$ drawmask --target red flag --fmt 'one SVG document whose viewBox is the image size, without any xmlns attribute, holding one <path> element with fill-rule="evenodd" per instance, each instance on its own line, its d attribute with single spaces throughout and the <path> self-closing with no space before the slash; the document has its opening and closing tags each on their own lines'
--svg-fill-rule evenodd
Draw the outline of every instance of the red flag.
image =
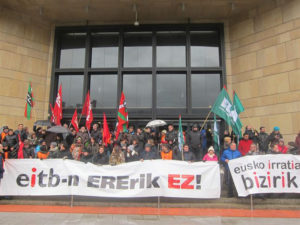
<svg viewBox="0 0 300 225">
<path fill-rule="evenodd" d="M 78 120 L 77 113 L 77 109 L 75 109 L 72 119 L 71 123 L 76 131 L 78 132 L 79 130 Z"/>
<path fill-rule="evenodd" d="M 103 129 L 102 136 L 103 140 L 102 138 L 104 145 L 105 143 L 105 146 L 110 143 L 110 139 L 111 137 L 107 122 L 105 113 L 103 113 Z"/>
<path fill-rule="evenodd" d="M 119 134 L 121 131 L 123 132 L 127 131 L 128 125 L 128 114 L 126 106 L 125 96 L 123 92 L 122 92 L 120 100 L 118 115 L 118 124 L 117 128 L 116 139 L 118 138 Z"/>
<path fill-rule="evenodd" d="M 62 86 L 61 84 L 58 92 L 57 97 L 55 102 L 54 111 L 55 124 L 57 125 L 61 125 L 62 113 Z"/>
<path fill-rule="evenodd" d="M 20 136 L 20 134 L 18 134 L 19 144 L 18 155 L 18 159 L 24 159 L 23 150 L 24 144 L 21 139 Z"/>
<path fill-rule="evenodd" d="M 87 93 L 83 109 L 82 110 L 82 115 L 86 115 L 86 126 L 89 131 L 90 129 L 90 127 L 93 120 L 93 116 L 91 104 L 90 99 L 90 95 L 88 90 L 88 93 Z"/>
<path fill-rule="evenodd" d="M 53 108 L 51 103 L 48 104 L 50 104 L 51 114 L 50 122 L 55 123 L 55 117 L 54 112 L 54 108 Z"/>
</svg>

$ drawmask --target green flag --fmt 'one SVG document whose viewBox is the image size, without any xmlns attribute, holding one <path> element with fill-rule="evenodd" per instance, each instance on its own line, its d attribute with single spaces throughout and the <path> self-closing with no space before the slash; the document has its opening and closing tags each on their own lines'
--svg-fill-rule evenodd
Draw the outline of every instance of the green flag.
<svg viewBox="0 0 300 225">
<path fill-rule="evenodd" d="M 219 130 L 217 125 L 216 116 L 214 113 L 214 125 L 213 136 L 214 144 L 214 148 L 217 153 L 219 153 L 220 149 L 220 145 L 219 134 Z"/>
<path fill-rule="evenodd" d="M 26 99 L 26 102 L 24 116 L 28 119 L 26 120 L 30 120 L 31 116 L 31 109 L 33 108 L 34 104 L 33 94 L 32 89 L 31 82 L 29 82 L 28 91 Z"/>
<path fill-rule="evenodd" d="M 178 138 L 178 144 L 180 152 L 184 151 L 183 150 L 184 140 L 183 132 L 182 128 L 181 115 L 179 115 L 179 123 Z"/>
<path fill-rule="evenodd" d="M 239 114 L 245 111 L 245 110 L 238 96 L 234 90 L 233 95 L 233 104 L 235 107 L 238 114 Z"/>
<path fill-rule="evenodd" d="M 233 130 L 236 135 L 241 136 L 242 123 L 241 122 L 238 114 L 230 99 L 230 98 L 225 88 L 224 87 L 218 96 L 213 106 L 211 111 L 217 115 L 225 120 L 228 125 L 232 127 Z"/>
</svg>

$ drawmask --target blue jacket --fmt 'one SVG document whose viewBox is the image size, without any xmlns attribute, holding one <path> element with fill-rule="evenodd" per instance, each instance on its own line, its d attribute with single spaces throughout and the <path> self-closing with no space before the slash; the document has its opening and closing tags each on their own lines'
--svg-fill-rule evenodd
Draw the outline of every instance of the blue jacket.
<svg viewBox="0 0 300 225">
<path fill-rule="evenodd" d="M 234 151 L 229 148 L 225 150 L 224 151 L 221 157 L 221 161 L 225 163 L 226 168 L 228 168 L 228 164 L 224 161 L 227 159 L 230 160 L 238 158 L 242 156 L 240 152 L 237 150 Z"/>
</svg>

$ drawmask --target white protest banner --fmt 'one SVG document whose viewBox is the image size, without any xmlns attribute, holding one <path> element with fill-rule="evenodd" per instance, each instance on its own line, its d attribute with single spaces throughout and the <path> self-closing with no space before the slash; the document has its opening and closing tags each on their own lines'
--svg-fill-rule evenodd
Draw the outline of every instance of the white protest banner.
<svg viewBox="0 0 300 225">
<path fill-rule="evenodd" d="M 220 198 L 220 172 L 218 163 L 201 162 L 192 163 L 168 160 L 155 160 L 140 162 L 140 161 L 123 164 L 116 166 L 99 166 L 89 163 L 86 164 L 78 161 L 57 159 L 40 160 L 38 159 L 10 159 L 5 161 L 5 172 L 0 187 L 0 195 L 14 196 L 18 195 L 29 196 L 64 195 L 76 195 L 106 197 L 143 197 L 160 196 L 171 197 L 194 198 Z"/>
<path fill-rule="evenodd" d="M 266 155 L 248 156 L 232 160 L 229 161 L 229 166 L 232 177 L 239 196 L 248 196 L 249 194 L 268 193 L 300 193 L 300 156 L 292 155 L 287 155 L 279 154 L 277 155 Z"/>
</svg>

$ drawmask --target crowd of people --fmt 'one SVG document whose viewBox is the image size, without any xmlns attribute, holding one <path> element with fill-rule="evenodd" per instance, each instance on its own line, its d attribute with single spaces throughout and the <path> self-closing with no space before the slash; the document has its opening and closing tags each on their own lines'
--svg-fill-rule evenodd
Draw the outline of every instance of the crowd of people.
<svg viewBox="0 0 300 225">
<path fill-rule="evenodd" d="M 51 159 L 69 159 L 92 163 L 99 165 L 116 165 L 127 162 L 158 159 L 169 160 L 182 160 L 190 162 L 205 161 L 218 161 L 224 165 L 225 171 L 227 171 L 226 180 L 230 190 L 229 195 L 233 194 L 231 186 L 232 181 L 227 164 L 229 160 L 248 155 L 273 154 L 287 154 L 285 153 L 299 154 L 300 148 L 300 132 L 293 143 L 286 145 L 279 127 L 274 127 L 272 132 L 268 134 L 265 127 L 261 127 L 259 132 L 249 126 L 246 126 L 242 139 L 238 140 L 237 136 L 233 133 L 230 134 L 226 129 L 220 137 L 220 149 L 214 149 L 213 135 L 211 129 L 199 129 L 199 124 L 194 124 L 191 129 L 184 132 L 184 144 L 181 151 L 178 144 L 178 133 L 170 123 L 166 130 L 153 129 L 149 127 L 143 128 L 134 128 L 134 126 L 129 126 L 127 131 L 119 134 L 117 138 L 115 132 L 111 132 L 111 137 L 107 144 L 102 142 L 102 127 L 96 122 L 88 132 L 83 125 L 78 132 L 74 129 L 66 124 L 62 125 L 70 131 L 62 134 L 49 132 L 41 127 L 34 127 L 32 133 L 20 123 L 15 131 L 5 125 L 1 134 L 0 154 L 4 160 L 11 159 L 26 158 Z"/>
</svg>

